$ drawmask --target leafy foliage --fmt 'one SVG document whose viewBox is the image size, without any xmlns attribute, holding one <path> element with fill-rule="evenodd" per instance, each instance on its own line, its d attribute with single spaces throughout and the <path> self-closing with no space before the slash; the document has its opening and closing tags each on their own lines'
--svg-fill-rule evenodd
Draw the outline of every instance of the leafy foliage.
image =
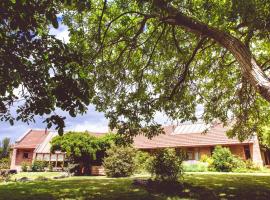
<svg viewBox="0 0 270 200">
<path fill-rule="evenodd" d="M 136 153 L 135 159 L 136 167 L 136 171 L 140 173 L 146 172 L 148 168 L 149 164 L 150 161 L 151 163 L 152 156 L 147 152 L 142 151 L 138 150 Z"/>
<path fill-rule="evenodd" d="M 9 158 L 10 152 L 10 138 L 5 138 L 1 141 L 0 142 L 0 160 L 3 158 Z"/>
<path fill-rule="evenodd" d="M 152 160 L 149 165 L 148 169 L 149 171 L 155 179 L 163 181 L 176 181 L 181 177 L 183 172 L 182 164 L 183 158 L 182 160 L 181 155 L 183 154 L 177 155 L 175 150 L 167 148 L 165 149 L 158 150 L 155 154 Z"/>
<path fill-rule="evenodd" d="M 104 0 L 90 1 L 32 1 L 9 1 L 1 1 L 0 28 L 1 51 L 0 56 L 0 118 L 14 124 L 13 120 L 32 121 L 35 115 L 46 115 L 46 122 L 50 128 L 54 124 L 61 134 L 65 126 L 63 117 L 54 113 L 57 107 L 67 112 L 72 116 L 86 112 L 89 103 L 95 104 L 97 110 L 105 113 L 110 122 L 110 129 L 116 128 L 118 132 L 130 138 L 140 132 L 150 137 L 163 131 L 153 118 L 160 111 L 173 120 L 188 121 L 197 121 L 196 106 L 203 105 L 204 109 L 201 117 L 207 122 L 218 119 L 228 125 L 233 117 L 236 121 L 229 136 L 237 135 L 240 140 L 247 138 L 255 132 L 262 133 L 262 127 L 270 123 L 270 104 L 257 94 L 262 92 L 254 87 L 245 72 L 240 69 L 239 64 L 228 49 L 220 45 L 217 39 L 212 39 L 203 34 L 199 36 L 172 23 L 170 19 L 174 17 L 164 8 L 173 7 L 182 14 L 201 24 L 217 29 L 224 35 L 230 35 L 239 40 L 255 58 L 254 61 L 264 70 L 259 73 L 269 75 L 269 60 L 270 46 L 268 42 L 270 29 L 270 1 L 250 0 L 234 0 L 182 1 L 178 0 L 168 1 L 159 0 L 139 1 L 108 1 Z M 49 35 L 48 25 L 58 26 L 57 14 L 63 13 L 63 23 L 69 27 L 70 41 L 66 44 Z M 12 116 L 9 107 L 19 100 L 23 100 L 17 110 L 17 116 Z M 19 95 L 13 91 L 21 90 Z"/>
<path fill-rule="evenodd" d="M 246 165 L 244 161 L 238 157 L 233 155 L 229 149 L 225 147 L 217 146 L 216 146 L 213 152 L 212 159 L 213 159 L 213 163 L 212 164 L 216 171 L 229 172 L 233 171 L 234 169 L 241 168 L 246 168 Z"/>
<path fill-rule="evenodd" d="M 201 117 L 207 122 L 217 119 L 227 124 L 234 118 L 236 122 L 229 134 L 231 136 L 237 135 L 241 141 L 256 132 L 260 132 L 263 125 L 269 124 L 269 103 L 259 97 L 247 79 L 243 75 L 235 59 L 228 50 L 220 46 L 217 42 L 203 36 L 198 37 L 192 33 L 166 21 L 171 15 L 155 5 L 168 1 L 94 1 L 90 12 L 84 12 L 76 14 L 67 12 L 64 15 L 64 22 L 69 26 L 70 34 L 70 45 L 84 52 L 83 57 L 84 62 L 93 64 L 93 68 L 87 73 L 96 75 L 95 80 L 96 94 L 92 101 L 96 106 L 98 111 L 103 111 L 110 120 L 110 128 L 117 128 L 118 132 L 130 136 L 141 132 L 150 137 L 163 131 L 153 118 L 158 110 L 174 120 L 187 121 L 197 121 L 196 106 L 203 105 L 204 109 Z M 255 55 L 259 63 L 266 63 L 262 68 L 267 68 L 270 47 L 264 44 L 269 36 L 269 25 L 268 21 L 270 14 L 266 8 L 270 7 L 269 3 L 263 4 L 259 1 L 218 1 L 214 0 L 193 2 L 175 0 L 168 3 L 186 15 L 201 22 L 219 29 L 225 33 L 229 33 L 243 42 Z"/>
<path fill-rule="evenodd" d="M 53 138 L 51 142 L 51 151 L 53 152 L 59 150 L 66 153 L 67 157 L 71 163 L 78 164 L 75 171 L 80 174 L 81 172 L 81 168 L 85 168 L 85 173 L 90 173 L 90 165 L 92 164 L 101 163 L 103 158 L 104 158 L 106 149 L 109 148 L 112 143 L 116 140 L 117 136 L 114 134 L 109 134 L 102 137 L 93 137 L 90 133 L 86 132 L 68 132 L 62 136 L 58 136 Z"/>
<path fill-rule="evenodd" d="M 31 165 L 30 167 L 32 172 L 41 172 L 45 171 L 45 167 L 47 167 L 48 163 L 44 162 L 46 161 L 41 161 L 35 160 Z"/>
<path fill-rule="evenodd" d="M 127 177 L 132 175 L 135 171 L 136 166 L 134 157 L 136 156 L 136 151 L 134 148 L 127 146 L 115 146 L 115 145 L 106 151 L 107 157 L 106 156 L 103 163 L 104 169 L 105 167 L 105 172 L 108 177 Z"/>
<path fill-rule="evenodd" d="M 25 162 L 22 162 L 21 164 L 21 168 L 22 172 L 27 172 L 30 166 L 29 163 Z"/>
<path fill-rule="evenodd" d="M 0 170 L 3 169 L 9 169 L 10 167 L 10 158 L 3 158 L 1 159 L 0 160 Z"/>
<path fill-rule="evenodd" d="M 57 107 L 68 112 L 72 117 L 79 113 L 84 113 L 91 97 L 93 92 L 89 86 L 89 78 L 84 72 L 85 68 L 80 67 L 81 63 L 79 53 L 70 49 L 67 45 L 47 33 L 50 23 L 54 28 L 58 28 L 58 21 L 57 17 L 63 4 L 59 1 L 49 1 L 45 0 L 33 1 L 20 1 L 6 0 L 0 2 L 0 61 L 0 80 L 1 84 L 0 89 L 0 120 L 9 121 L 12 126 L 15 120 L 20 120 L 24 122 L 34 121 L 34 115 L 47 115 L 46 122 L 50 128 L 54 123 L 61 134 L 63 133 L 64 123 L 64 117 L 52 113 Z M 13 116 L 10 111 L 10 107 L 18 101 L 17 116 Z M 72 6 L 84 8 L 88 7 L 83 0 L 83 4 L 78 1 L 73 1 Z M 85 7 L 79 6 L 85 4 Z M 21 92 L 14 92 L 16 90 Z"/>
</svg>

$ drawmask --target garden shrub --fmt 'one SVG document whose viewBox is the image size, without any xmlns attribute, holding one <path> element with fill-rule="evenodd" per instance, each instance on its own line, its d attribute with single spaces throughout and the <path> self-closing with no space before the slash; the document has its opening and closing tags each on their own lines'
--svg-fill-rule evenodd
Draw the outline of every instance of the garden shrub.
<svg viewBox="0 0 270 200">
<path fill-rule="evenodd" d="M 3 158 L 1 159 L 0 160 L 0 170 L 3 169 L 9 169 L 10 167 L 10 158 Z"/>
<path fill-rule="evenodd" d="M 45 166 L 46 168 L 47 164 L 45 161 L 39 161 L 37 160 L 33 162 L 31 166 L 31 171 L 36 172 L 41 172 L 45 171 Z"/>
<path fill-rule="evenodd" d="M 106 155 L 107 155 L 104 159 L 103 164 L 105 171 L 106 175 L 109 177 L 127 177 L 131 175 L 135 172 L 135 166 L 136 168 L 135 161 L 136 151 L 134 148 L 126 146 L 117 146 L 113 145 L 106 151 Z"/>
<path fill-rule="evenodd" d="M 242 172 L 246 171 L 246 164 L 244 160 L 237 156 L 234 156 L 229 149 L 225 147 L 218 146 L 214 149 L 212 157 L 213 159 L 213 167 L 214 167 L 216 171 L 229 172 L 233 171 Z"/>
<path fill-rule="evenodd" d="M 250 159 L 249 159 L 245 161 L 246 167 L 248 169 L 256 171 L 261 170 L 261 167 L 257 165 L 255 165 L 253 161 Z"/>
<path fill-rule="evenodd" d="M 198 161 L 194 162 L 184 161 L 183 164 L 183 171 L 188 172 L 204 172 L 208 171 L 208 167 L 210 165 L 206 162 L 202 162 Z"/>
<path fill-rule="evenodd" d="M 235 160 L 235 158 L 229 149 L 224 147 L 224 148 L 220 146 L 216 146 L 213 152 L 212 159 L 213 157 L 213 167 L 217 170 L 215 171 L 227 172 L 231 172 L 235 166 L 234 164 Z"/>
<path fill-rule="evenodd" d="M 29 163 L 25 162 L 22 162 L 21 164 L 21 168 L 22 172 L 27 172 L 29 167 Z"/>
<path fill-rule="evenodd" d="M 182 167 L 182 163 L 183 159 L 181 155 L 177 155 L 175 149 L 165 148 L 167 149 L 162 149 L 157 151 L 153 157 L 153 158 L 149 164 L 148 169 L 149 171 L 156 180 L 165 181 L 177 181 L 181 176 L 183 171 Z"/>
<path fill-rule="evenodd" d="M 53 165 L 50 163 L 48 166 L 48 170 L 49 172 L 53 172 Z"/>
<path fill-rule="evenodd" d="M 136 172 L 140 173 L 148 171 L 147 170 L 147 168 L 152 157 L 148 152 L 140 151 L 140 150 L 136 152 L 135 161 L 136 168 Z"/>
</svg>

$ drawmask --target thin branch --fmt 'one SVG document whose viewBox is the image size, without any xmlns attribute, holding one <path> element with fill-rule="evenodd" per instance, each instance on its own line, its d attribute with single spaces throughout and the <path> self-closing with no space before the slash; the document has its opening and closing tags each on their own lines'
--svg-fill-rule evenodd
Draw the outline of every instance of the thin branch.
<svg viewBox="0 0 270 200">
<path fill-rule="evenodd" d="M 192 62 L 198 51 L 202 46 L 206 39 L 206 37 L 203 37 L 197 44 L 191 56 L 187 62 L 184 67 L 184 72 L 178 77 L 178 81 L 174 88 L 173 89 L 169 97 L 169 99 L 173 99 L 172 98 L 181 85 L 185 80 L 189 70 L 189 67 Z"/>
<path fill-rule="evenodd" d="M 108 0 L 104 0 L 102 11 L 99 21 L 98 30 L 98 38 L 99 42 L 101 38 L 101 25 L 104 14 L 106 9 L 107 1 Z"/>
<path fill-rule="evenodd" d="M 176 40 L 175 26 L 173 26 L 172 30 L 172 34 L 175 45 L 178 52 L 178 53 L 183 54 L 183 53 L 180 47 L 179 46 L 177 39 Z"/>
<path fill-rule="evenodd" d="M 263 71 L 266 71 L 270 69 L 270 66 L 269 66 L 265 68 L 264 67 L 270 62 L 270 58 L 269 60 L 267 60 L 261 65 L 261 69 L 262 67 Z"/>
</svg>

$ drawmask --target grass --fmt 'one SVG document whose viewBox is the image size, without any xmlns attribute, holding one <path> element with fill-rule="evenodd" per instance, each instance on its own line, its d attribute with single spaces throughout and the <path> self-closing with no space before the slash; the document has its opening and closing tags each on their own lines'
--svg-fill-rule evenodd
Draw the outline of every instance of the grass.
<svg viewBox="0 0 270 200">
<path fill-rule="evenodd" d="M 54 177 L 59 176 L 64 173 L 60 172 L 22 172 L 20 173 L 19 173 L 15 175 L 12 176 L 12 180 L 19 179 L 23 177 L 26 177 L 30 179 L 35 179 L 41 176 L 52 179 Z"/>
<path fill-rule="evenodd" d="M 164 200 L 193 199 L 269 199 L 270 193 L 270 174 L 264 174 L 260 173 L 256 174 L 226 173 L 186 173 L 183 180 L 184 184 L 178 187 L 179 191 L 171 193 L 161 189 L 159 190 L 151 190 L 148 188 L 131 185 L 134 178 L 120 178 L 116 179 L 103 177 L 73 177 L 59 180 L 39 181 L 33 181 L 24 183 L 14 182 L 0 184 L 0 199 L 19 200 L 32 200 L 37 199 L 41 200 L 68 199 L 92 200 L 96 199 L 113 200 L 133 200 L 137 199 L 144 200 Z M 20 174 L 15 176 L 23 176 L 34 177 L 43 176 L 52 177 L 56 175 L 55 173 L 28 173 L 26 174 Z"/>
</svg>

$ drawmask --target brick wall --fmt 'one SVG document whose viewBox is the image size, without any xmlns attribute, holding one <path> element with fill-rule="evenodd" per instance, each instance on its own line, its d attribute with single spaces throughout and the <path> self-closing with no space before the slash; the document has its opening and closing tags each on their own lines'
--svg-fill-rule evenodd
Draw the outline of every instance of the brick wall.
<svg viewBox="0 0 270 200">
<path fill-rule="evenodd" d="M 233 154 L 240 157 L 240 158 L 245 159 L 247 159 L 245 157 L 244 146 L 242 145 L 232 145 L 234 146 L 230 146 L 229 148 L 232 153 Z"/>
<path fill-rule="evenodd" d="M 28 150 L 30 149 L 17 149 L 15 164 L 16 165 L 21 165 L 22 161 L 23 162 L 31 163 L 33 158 L 33 153 L 34 149 Z M 28 159 L 24 158 L 23 157 L 24 152 L 27 152 L 28 154 Z"/>
<path fill-rule="evenodd" d="M 252 144 L 250 144 L 250 148 L 252 160 L 255 164 L 259 166 L 263 166 L 263 162 L 260 148 L 258 139 L 256 135 L 255 135 L 253 139 L 254 143 Z"/>
<path fill-rule="evenodd" d="M 204 155 L 211 156 L 211 152 L 210 147 L 200 147 L 199 150 L 200 157 Z"/>
</svg>

